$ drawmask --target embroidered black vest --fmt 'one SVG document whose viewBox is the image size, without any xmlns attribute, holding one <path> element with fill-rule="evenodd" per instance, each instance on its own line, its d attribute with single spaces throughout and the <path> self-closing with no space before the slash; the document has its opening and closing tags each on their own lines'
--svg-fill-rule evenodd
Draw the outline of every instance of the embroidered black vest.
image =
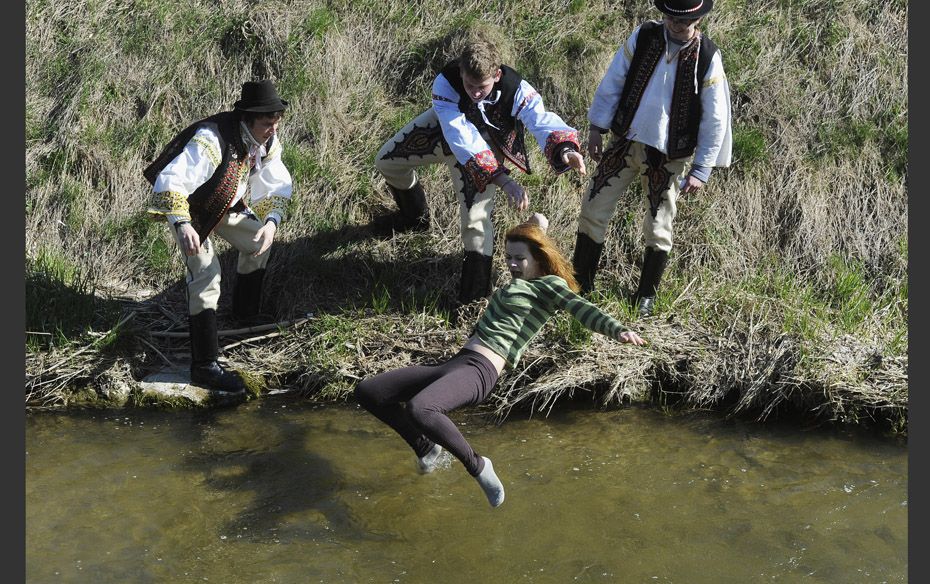
<svg viewBox="0 0 930 584">
<path fill-rule="evenodd" d="M 523 171 L 530 175 L 531 171 L 525 145 L 524 126 L 522 122 L 511 115 L 513 109 L 516 92 L 523 78 L 518 72 L 506 65 L 499 66 L 502 72 L 500 80 L 492 87 L 491 95 L 500 90 L 501 96 L 495 104 L 485 104 L 485 113 L 488 119 L 496 128 L 486 124 L 478 108 L 465 91 L 460 71 L 458 60 L 453 60 L 444 67 L 441 72 L 459 95 L 459 108 L 470 122 L 480 131 L 487 133 L 507 158 Z"/>
<path fill-rule="evenodd" d="M 248 150 L 242 141 L 239 123 L 241 118 L 237 112 L 229 111 L 219 113 L 193 123 L 173 138 L 158 157 L 149 166 L 144 169 L 143 174 L 150 184 L 154 184 L 160 172 L 179 154 L 201 126 L 211 122 L 217 124 L 222 160 L 211 177 L 193 192 L 188 198 L 192 224 L 203 242 L 206 239 L 229 208 L 237 192 L 241 174 L 248 169 Z M 266 151 L 270 151 L 274 139 L 274 135 L 266 145 Z"/>
<path fill-rule="evenodd" d="M 699 127 L 702 111 L 699 93 L 694 92 L 695 67 L 697 68 L 698 92 L 703 90 L 703 81 L 713 56 L 717 51 L 717 47 L 703 32 L 698 41 L 682 48 L 679 53 L 671 104 L 667 153 L 669 160 L 691 156 L 696 148 Z M 633 57 L 629 67 L 617 110 L 611 124 L 611 131 L 621 137 L 625 137 L 650 79 L 659 61 L 666 54 L 666 42 L 662 23 L 646 22 L 640 28 Z"/>
</svg>

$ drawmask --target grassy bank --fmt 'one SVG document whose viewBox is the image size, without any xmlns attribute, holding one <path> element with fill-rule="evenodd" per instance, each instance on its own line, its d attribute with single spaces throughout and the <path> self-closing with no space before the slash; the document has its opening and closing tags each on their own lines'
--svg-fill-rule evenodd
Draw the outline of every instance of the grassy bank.
<svg viewBox="0 0 930 584">
<path fill-rule="evenodd" d="M 213 2 L 101 1 L 66 4 L 30 0 L 27 5 L 26 119 L 27 407 L 100 400 L 187 353 L 184 340 L 152 334 L 186 327 L 180 260 L 164 226 L 147 221 L 142 210 L 149 191 L 140 171 L 176 131 L 192 120 L 232 107 L 244 79 L 271 76 L 290 105 L 280 133 L 295 184 L 293 212 L 272 249 L 266 307 L 282 322 L 313 314 L 309 321 L 258 341 L 223 338 L 230 361 L 259 375 L 267 384 L 329 399 L 345 399 L 357 379 L 403 363 L 441 358 L 455 351 L 472 326 L 479 307 L 459 312 L 445 308 L 455 294 L 461 250 L 457 211 L 446 171 L 433 167 L 422 174 L 434 222 L 427 233 L 378 239 L 368 224 L 394 205 L 372 163 L 379 146 L 410 118 L 427 107 L 434 72 L 448 59 L 461 27 L 485 19 L 510 32 L 507 60 L 542 93 L 547 106 L 580 129 L 594 89 L 616 48 L 639 21 L 657 14 L 648 1 L 618 7 L 606 1 L 542 2 L 226 2 L 220 11 Z M 565 398 L 590 398 L 603 406 L 647 399 L 669 405 L 720 409 L 766 419 L 795 413 L 815 421 L 874 422 L 898 432 L 907 432 L 907 7 L 905 2 L 779 0 L 758 3 L 720 2 L 704 28 L 722 50 L 733 96 L 734 165 L 716 173 L 702 193 L 680 202 L 675 245 L 655 317 L 632 323 L 652 344 L 639 350 L 592 336 L 563 317 L 549 323 L 518 369 L 505 375 L 492 404 L 503 417 L 515 407 L 544 411 Z M 638 280 L 644 196 L 635 187 L 620 203 L 605 246 L 597 287 L 600 301 L 613 314 L 633 320 L 623 297 Z M 584 181 L 575 176 L 554 176 L 531 145 L 534 175 L 516 177 L 530 191 L 533 209 L 550 217 L 550 232 L 570 254 Z M 494 223 L 500 231 L 524 218 L 499 201 Z M 235 257 L 218 241 L 225 274 L 234 270 Z M 229 299 L 224 293 L 220 317 L 224 328 Z"/>
</svg>

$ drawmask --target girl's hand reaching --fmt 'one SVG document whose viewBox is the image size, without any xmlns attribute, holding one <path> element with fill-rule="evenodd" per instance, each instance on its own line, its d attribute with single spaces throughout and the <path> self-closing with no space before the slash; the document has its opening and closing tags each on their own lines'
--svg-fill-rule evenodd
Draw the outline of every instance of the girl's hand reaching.
<svg viewBox="0 0 930 584">
<path fill-rule="evenodd" d="M 625 331 L 618 334 L 615 339 L 623 343 L 628 343 L 636 345 L 646 345 L 648 341 L 646 341 L 636 333 L 632 331 Z"/>
</svg>

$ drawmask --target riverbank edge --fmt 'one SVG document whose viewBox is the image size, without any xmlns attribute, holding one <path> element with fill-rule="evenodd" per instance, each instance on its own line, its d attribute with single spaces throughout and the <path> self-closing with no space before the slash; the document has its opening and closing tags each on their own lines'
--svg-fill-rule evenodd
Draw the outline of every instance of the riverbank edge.
<svg viewBox="0 0 930 584">
<path fill-rule="evenodd" d="M 624 345 L 595 334 L 565 335 L 564 322 L 546 327 L 514 370 L 504 370 L 492 397 L 483 406 L 501 422 L 511 415 L 545 415 L 564 404 L 590 403 L 597 410 L 646 405 L 670 411 L 711 410 L 732 417 L 760 422 L 790 420 L 801 428 L 820 426 L 854 426 L 907 438 L 907 357 L 888 357 L 848 336 L 823 344 L 817 356 L 803 355 L 799 344 L 788 335 L 751 331 L 725 331 L 729 338 L 694 328 L 668 316 L 637 321 L 636 328 L 653 342 L 645 349 Z M 226 364 L 243 374 L 249 388 L 248 400 L 274 396 L 336 403 L 353 401 L 353 387 L 363 378 L 407 364 L 437 362 L 452 355 L 467 336 L 470 316 L 462 313 L 457 326 L 424 314 L 403 323 L 375 314 L 356 319 L 355 334 L 321 338 L 324 332 L 334 333 L 332 322 L 303 322 L 298 326 L 225 344 Z M 165 362 L 185 351 L 183 338 L 172 339 L 173 349 L 139 329 L 122 334 L 117 348 L 27 352 L 26 412 L 75 409 L 202 408 L 229 406 L 230 402 L 209 393 L 147 391 L 143 379 L 167 367 Z M 53 382 L 60 384 L 57 391 L 48 391 Z"/>
</svg>

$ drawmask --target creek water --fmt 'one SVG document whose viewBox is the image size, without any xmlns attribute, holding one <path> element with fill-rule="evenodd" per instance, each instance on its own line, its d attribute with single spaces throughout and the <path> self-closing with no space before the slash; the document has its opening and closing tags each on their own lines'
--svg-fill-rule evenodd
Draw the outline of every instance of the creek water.
<svg viewBox="0 0 930 584">
<path fill-rule="evenodd" d="M 771 582 L 854 583 L 906 582 L 908 564 L 907 445 L 871 436 L 728 421 L 711 414 L 670 415 L 640 407 L 604 412 L 571 408 L 545 417 L 515 413 L 501 425 L 474 409 L 452 415 L 478 452 L 490 457 L 507 490 L 504 505 L 492 510 L 477 484 L 456 460 L 428 475 L 417 474 L 414 455 L 393 432 L 358 407 L 268 398 L 235 407 L 208 411 L 124 411 L 29 414 L 26 423 L 26 574 L 28 582 L 403 583 L 516 583 L 520 582 L 725 583 Z"/>
</svg>

